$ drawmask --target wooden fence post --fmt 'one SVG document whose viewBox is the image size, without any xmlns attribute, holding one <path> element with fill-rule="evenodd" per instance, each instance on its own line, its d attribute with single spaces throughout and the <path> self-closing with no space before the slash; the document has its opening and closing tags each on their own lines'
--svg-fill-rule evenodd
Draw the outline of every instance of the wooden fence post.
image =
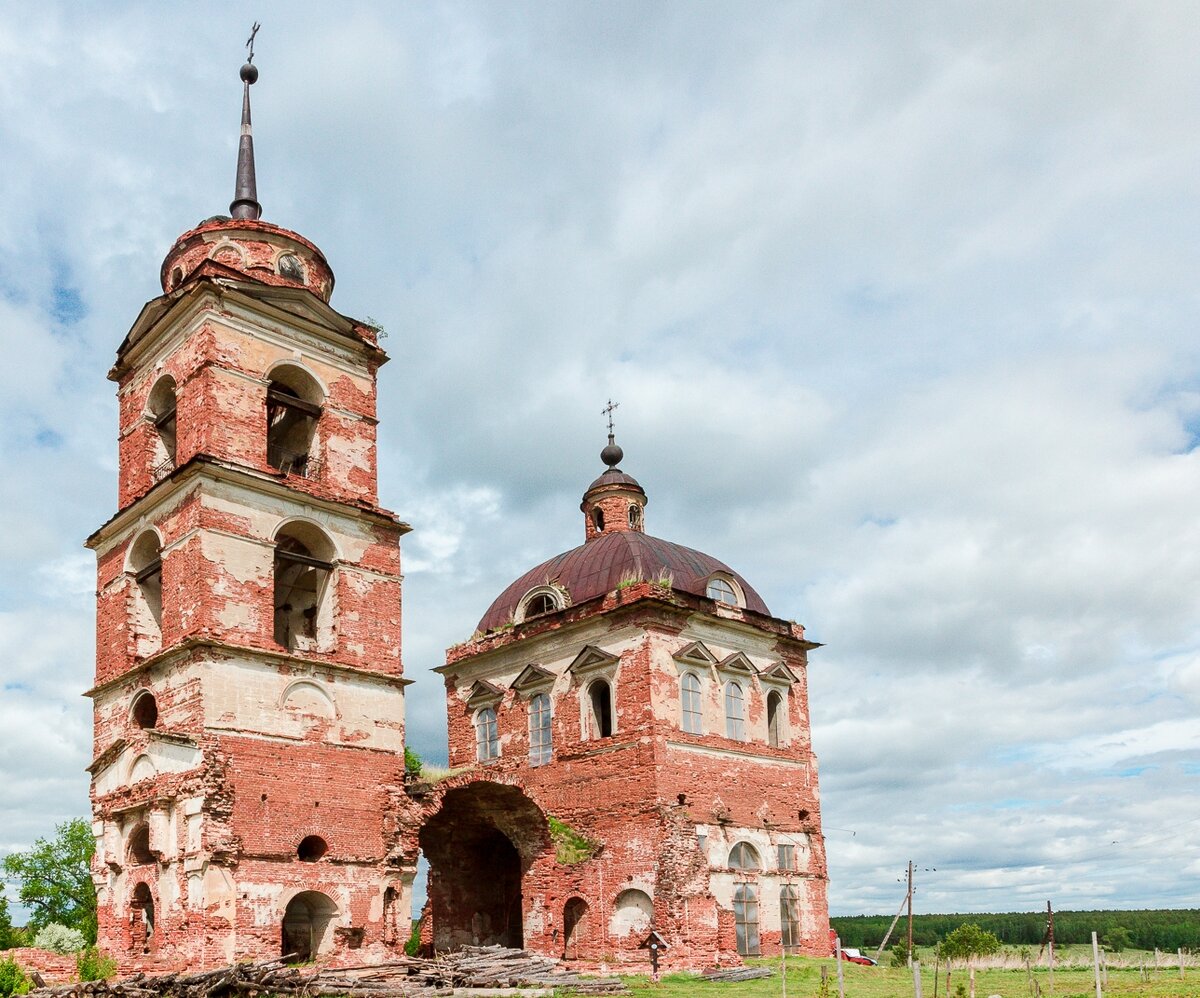
<svg viewBox="0 0 1200 998">
<path fill-rule="evenodd" d="M 912 964 L 912 969 L 914 984 L 914 994 L 915 998 L 923 998 L 920 964 L 919 960 L 914 960 Z"/>
<path fill-rule="evenodd" d="M 1091 934 L 1092 940 L 1095 986 L 1096 998 L 1103 998 L 1100 973 L 1099 949 L 1098 945 L 1097 934 L 1094 930 Z"/>
<path fill-rule="evenodd" d="M 835 953 L 837 964 L 837 974 L 839 998 L 845 998 L 842 953 L 842 949 L 840 937 L 835 938 Z"/>
</svg>

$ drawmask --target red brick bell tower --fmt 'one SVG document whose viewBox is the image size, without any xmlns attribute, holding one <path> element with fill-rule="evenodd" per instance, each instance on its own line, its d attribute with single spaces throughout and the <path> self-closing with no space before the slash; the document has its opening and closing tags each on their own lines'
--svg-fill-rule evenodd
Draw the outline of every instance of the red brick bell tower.
<svg viewBox="0 0 1200 998">
<path fill-rule="evenodd" d="M 100 945 L 127 967 L 214 965 L 245 958 L 340 956 L 363 962 L 406 935 L 413 868 L 397 846 L 403 791 L 404 685 L 401 661 L 400 537 L 408 527 L 378 504 L 376 456 L 376 371 L 387 359 L 374 329 L 329 307 L 334 275 L 318 247 L 296 233 L 261 220 L 254 175 L 249 93 L 259 71 L 247 61 L 236 191 L 230 215 L 210 218 L 178 238 L 162 265 L 163 295 L 147 303 L 120 347 L 110 377 L 119 386 L 119 511 L 87 541 L 98 559 L 94 758 L 91 770 Z"/>
</svg>

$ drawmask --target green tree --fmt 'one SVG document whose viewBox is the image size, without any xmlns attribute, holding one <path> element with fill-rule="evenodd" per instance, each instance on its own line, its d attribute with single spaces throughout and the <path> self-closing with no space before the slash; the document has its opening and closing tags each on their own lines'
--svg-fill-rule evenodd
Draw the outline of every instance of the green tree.
<svg viewBox="0 0 1200 998">
<path fill-rule="evenodd" d="M 989 955 L 998 951 L 1002 945 L 996 935 L 984 930 L 974 923 L 968 923 L 960 926 L 948 934 L 942 943 L 940 949 L 942 954 L 948 961 L 959 960 L 968 963 L 976 957 Z"/>
<path fill-rule="evenodd" d="M 1132 944 L 1132 932 L 1120 924 L 1109 929 L 1102 939 L 1104 946 L 1115 953 L 1119 953 Z"/>
<path fill-rule="evenodd" d="M 8 902 L 2 891 L 2 885 L 0 885 L 0 950 L 11 949 L 16 943 L 16 934 L 13 928 L 8 908 Z"/>
<path fill-rule="evenodd" d="M 57 826 L 53 840 L 38 839 L 29 851 L 12 853 L 3 860 L 5 874 L 21 883 L 18 898 L 31 912 L 29 926 L 36 930 L 54 922 L 78 929 L 90 944 L 96 940 L 96 897 L 89 866 L 96 846 L 89 823 L 83 819 L 73 819 Z"/>
</svg>

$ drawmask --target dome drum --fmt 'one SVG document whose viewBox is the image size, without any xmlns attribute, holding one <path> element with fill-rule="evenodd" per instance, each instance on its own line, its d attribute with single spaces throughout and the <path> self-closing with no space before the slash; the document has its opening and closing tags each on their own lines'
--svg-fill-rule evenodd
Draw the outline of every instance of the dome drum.
<svg viewBox="0 0 1200 998">
<path fill-rule="evenodd" d="M 295 232 L 267 222 L 218 216 L 207 220 L 179 237 L 164 259 L 159 276 L 165 293 L 173 291 L 208 259 L 242 273 L 250 280 L 265 284 L 306 288 L 327 303 L 334 287 L 334 275 L 324 256 L 316 246 Z"/>
</svg>

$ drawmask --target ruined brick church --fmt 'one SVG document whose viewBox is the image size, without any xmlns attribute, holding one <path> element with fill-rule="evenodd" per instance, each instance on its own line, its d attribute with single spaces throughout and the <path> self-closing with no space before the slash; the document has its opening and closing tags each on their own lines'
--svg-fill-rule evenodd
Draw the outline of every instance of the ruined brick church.
<svg viewBox="0 0 1200 998">
<path fill-rule="evenodd" d="M 283 956 L 363 964 L 394 958 L 407 940 L 419 854 L 429 860 L 428 899 L 419 929 L 426 947 L 499 942 L 583 963 L 646 965 L 645 940 L 656 932 L 668 967 L 705 967 L 760 953 L 827 953 L 826 869 L 807 698 L 804 628 L 774 616 L 748 582 L 717 559 L 645 533 L 646 490 L 626 472 L 611 433 L 601 473 L 582 495 L 583 543 L 526 572 L 501 593 L 441 667 L 448 716 L 450 776 L 433 783 L 405 770 L 400 538 L 410 527 L 378 503 L 375 376 L 387 359 L 374 328 L 329 307 L 335 275 L 312 241 L 259 217 L 250 122 L 250 88 L 259 71 L 246 63 L 235 198 L 229 210 L 180 235 L 161 266 L 162 295 L 147 303 L 119 347 L 111 374 L 119 395 L 119 511 L 88 539 L 98 561 L 93 796 L 100 944 L 127 969 L 202 966 Z"/>
</svg>

